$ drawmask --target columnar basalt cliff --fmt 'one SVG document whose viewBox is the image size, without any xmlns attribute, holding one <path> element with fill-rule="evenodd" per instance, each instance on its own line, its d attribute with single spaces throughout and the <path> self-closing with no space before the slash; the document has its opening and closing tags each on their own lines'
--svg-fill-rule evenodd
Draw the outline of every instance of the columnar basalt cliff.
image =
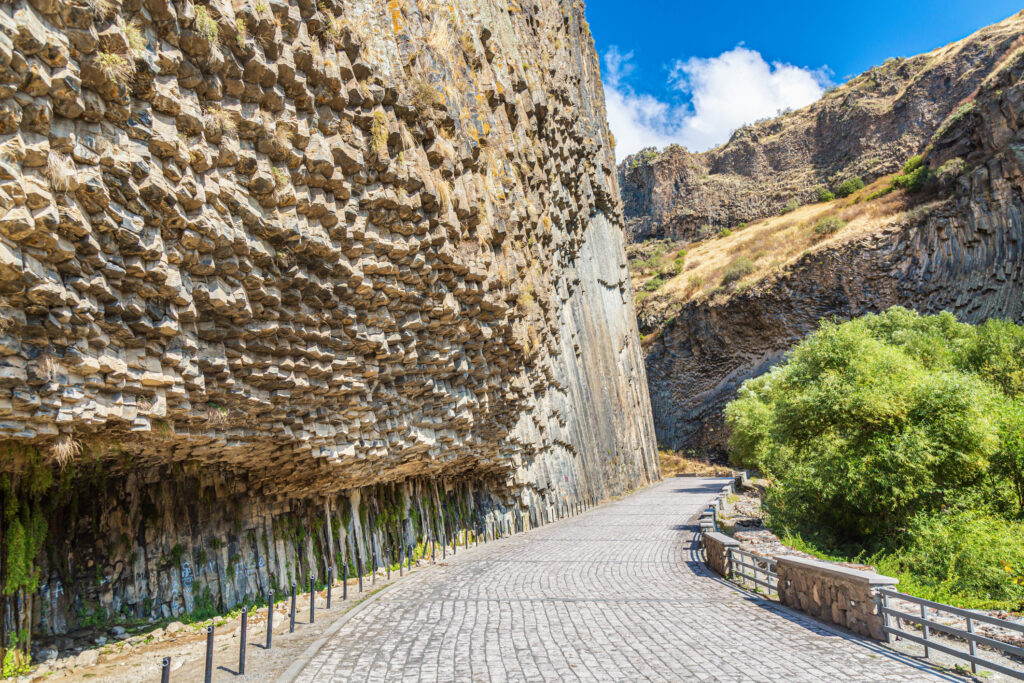
<svg viewBox="0 0 1024 683">
<path fill-rule="evenodd" d="M 921 151 L 944 121 L 975 94 L 981 83 L 996 67 L 1023 45 L 1024 16 L 1019 14 L 950 45 L 910 58 L 894 58 L 826 93 L 822 99 L 806 108 L 737 129 L 727 143 L 706 152 L 692 153 L 679 146 L 630 156 L 619 165 L 618 173 L 628 231 L 632 240 L 663 238 L 691 240 L 707 238 L 718 231 L 779 213 L 793 199 L 803 204 L 814 200 L 816 186 L 834 187 L 850 177 L 862 177 L 866 182 L 897 170 L 908 157 Z"/>
<path fill-rule="evenodd" d="M 650 409 L 623 248 L 622 221 L 595 54 L 580 2 L 273 0 L 196 4 L 186 0 L 21 0 L 0 6 L 0 381 L 2 559 L 4 638 L 28 627 L 36 637 L 65 633 L 97 619 L 158 617 L 233 605 L 330 565 L 369 566 L 460 527 L 505 531 L 545 522 L 565 506 L 623 491 L 658 478 Z"/>
<path fill-rule="evenodd" d="M 934 183 L 918 194 L 906 196 L 910 209 L 882 220 L 877 229 L 841 232 L 745 287 L 683 303 L 646 351 L 658 438 L 675 447 L 719 451 L 726 445 L 722 411 L 742 381 L 767 370 L 824 318 L 848 318 L 902 304 L 926 313 L 948 310 L 967 323 L 995 317 L 1024 322 L 1024 155 L 1024 50 L 1018 50 L 982 82 L 975 97 L 938 134 L 924 152 L 925 165 L 937 173 Z"/>
</svg>

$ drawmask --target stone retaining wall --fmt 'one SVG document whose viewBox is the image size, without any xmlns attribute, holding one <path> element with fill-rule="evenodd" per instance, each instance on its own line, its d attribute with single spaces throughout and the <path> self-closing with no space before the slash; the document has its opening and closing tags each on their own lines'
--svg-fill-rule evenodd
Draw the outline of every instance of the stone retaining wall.
<svg viewBox="0 0 1024 683">
<path fill-rule="evenodd" d="M 716 573 L 726 578 L 730 578 L 728 548 L 738 548 L 740 542 L 726 535 L 716 532 L 704 532 L 703 539 L 706 562 Z"/>
<path fill-rule="evenodd" d="M 840 625 L 862 635 L 878 640 L 885 640 L 877 590 L 881 588 L 895 588 L 898 579 L 874 573 L 835 565 L 827 562 L 791 557 L 776 557 L 780 603 L 809 614 L 819 619 Z"/>
<path fill-rule="evenodd" d="M 836 624 L 876 640 L 885 640 L 878 588 L 894 588 L 899 581 L 895 578 L 817 560 L 785 556 L 775 556 L 779 600 L 783 605 L 799 610 L 824 621 Z M 726 578 L 730 578 L 728 548 L 741 546 L 739 541 L 721 533 L 704 532 L 705 563 L 717 573 Z"/>
</svg>

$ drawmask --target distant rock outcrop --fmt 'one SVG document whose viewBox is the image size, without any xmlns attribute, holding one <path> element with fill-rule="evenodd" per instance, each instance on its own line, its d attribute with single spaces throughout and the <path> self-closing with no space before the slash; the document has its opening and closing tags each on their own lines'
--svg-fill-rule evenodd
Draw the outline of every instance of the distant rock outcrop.
<svg viewBox="0 0 1024 683">
<path fill-rule="evenodd" d="M 977 322 L 993 317 L 1024 321 L 1024 97 L 1024 50 L 1015 47 L 977 86 L 977 92 L 947 119 L 925 151 L 925 163 L 937 176 L 931 187 L 913 197 L 918 206 L 890 220 L 881 219 L 879 229 L 823 243 L 744 290 L 683 302 L 647 348 L 647 366 L 658 439 L 673 447 L 722 451 L 727 434 L 721 412 L 742 381 L 766 370 L 827 317 L 849 318 L 898 304 L 926 312 L 951 311 L 962 321 Z M 1020 15 L 981 34 L 996 35 L 1021 23 Z M 1008 35 L 999 45 L 1013 42 Z"/>
<path fill-rule="evenodd" d="M 908 59 L 892 59 L 838 87 L 811 106 L 736 130 L 727 143 L 704 153 L 691 153 L 680 146 L 632 155 L 617 166 L 628 232 L 633 242 L 653 238 L 695 240 L 710 236 L 719 230 L 779 213 L 793 198 L 802 204 L 814 200 L 817 186 L 836 188 L 843 180 L 859 176 L 867 181 L 898 170 L 907 158 L 921 151 L 944 121 L 975 94 L 982 82 L 997 66 L 1023 45 L 1024 17 L 1020 14 L 950 45 Z"/>
</svg>

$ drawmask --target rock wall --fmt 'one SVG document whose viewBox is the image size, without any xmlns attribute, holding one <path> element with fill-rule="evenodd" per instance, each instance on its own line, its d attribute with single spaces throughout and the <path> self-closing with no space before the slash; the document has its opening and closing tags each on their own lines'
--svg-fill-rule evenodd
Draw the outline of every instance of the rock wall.
<svg viewBox="0 0 1024 683">
<path fill-rule="evenodd" d="M 1024 323 L 1024 155 L 1024 52 L 987 80 L 968 111 L 930 145 L 925 161 L 933 168 L 960 169 L 957 176 L 919 196 L 919 206 L 881 230 L 807 253 L 779 274 L 727 298 L 686 304 L 647 351 L 647 366 L 658 440 L 677 448 L 722 451 L 727 435 L 721 411 L 743 381 L 759 374 L 783 359 L 788 350 L 816 327 L 822 318 L 847 319 L 900 304 L 927 313 L 949 310 L 964 322 L 978 323 L 994 316 Z"/>
<path fill-rule="evenodd" d="M 174 616 L 197 607 L 223 608 L 311 570 L 322 576 L 325 558 L 368 563 L 401 536 L 411 545 L 451 524 L 540 524 L 560 507 L 621 492 L 659 477 L 645 379 L 623 249 L 622 222 L 596 57 L 580 2 L 265 0 L 195 4 L 188 0 L 20 0 L 0 6 L 0 425 L 5 540 L 19 543 L 0 559 L 0 577 L 13 597 L 0 603 L 5 634 L 26 626 L 38 634 L 61 634 L 101 618 Z"/>
<path fill-rule="evenodd" d="M 816 201 L 816 186 L 835 187 L 849 177 L 860 176 L 869 181 L 900 169 L 905 161 L 927 145 L 935 131 L 966 102 L 970 100 L 991 72 L 1024 45 L 1024 12 L 1017 15 L 933 52 L 908 58 L 895 58 L 827 92 L 819 101 L 799 110 L 737 129 L 727 143 L 706 152 L 692 153 L 676 144 L 658 153 L 642 152 L 625 159 L 617 168 L 630 240 L 657 238 L 696 240 L 712 236 L 720 229 L 778 214 L 793 198 L 802 204 Z"/>
</svg>

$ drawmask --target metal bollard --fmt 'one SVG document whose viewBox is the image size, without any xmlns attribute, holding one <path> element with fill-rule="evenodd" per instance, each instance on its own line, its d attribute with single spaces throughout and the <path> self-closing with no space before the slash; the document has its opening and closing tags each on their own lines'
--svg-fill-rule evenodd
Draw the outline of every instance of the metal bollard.
<svg viewBox="0 0 1024 683">
<path fill-rule="evenodd" d="M 443 532 L 442 535 L 442 560 L 446 559 L 447 539 Z"/>
<path fill-rule="evenodd" d="M 334 579 L 333 567 L 328 567 L 327 571 L 328 575 L 327 594 L 327 601 L 326 608 L 331 609 L 332 587 Z"/>
<path fill-rule="evenodd" d="M 415 545 L 409 552 L 406 556 L 407 558 L 407 568 L 410 572 L 412 569 L 412 563 L 413 557 L 415 550 Z"/>
<path fill-rule="evenodd" d="M 161 674 L 161 683 L 169 683 L 170 677 L 170 669 L 171 657 L 165 657 L 162 659 Z"/>
<path fill-rule="evenodd" d="M 291 585 L 291 593 L 290 616 L 290 633 L 293 633 L 295 629 L 296 603 L 296 583 L 293 581 Z"/>
<path fill-rule="evenodd" d="M 239 675 L 244 675 L 245 671 L 245 659 L 247 639 L 247 609 L 244 605 L 241 612 L 240 652 L 239 650 L 239 664 L 238 671 Z"/>
<path fill-rule="evenodd" d="M 314 576 L 312 571 L 310 571 L 309 576 L 310 605 L 310 624 L 315 623 L 315 600 L 316 596 L 315 589 Z"/>
<path fill-rule="evenodd" d="M 376 555 L 371 550 L 371 562 L 372 572 L 371 577 L 372 585 L 375 585 L 376 579 L 376 573 L 377 569 L 376 560 Z"/>
<path fill-rule="evenodd" d="M 348 568 L 347 557 L 343 567 L 343 601 L 347 600 L 347 566 Z"/>
<path fill-rule="evenodd" d="M 207 643 L 205 665 L 205 672 L 204 679 L 205 683 L 212 683 L 214 640 L 214 627 L 211 625 L 207 627 Z"/>
<path fill-rule="evenodd" d="M 271 649 L 272 645 L 273 620 L 274 612 L 274 592 L 272 588 L 268 595 L 268 608 L 267 627 L 266 648 L 267 650 Z"/>
<path fill-rule="evenodd" d="M 431 562 L 436 564 L 436 541 L 431 534 Z"/>
<path fill-rule="evenodd" d="M 400 578 L 403 574 L 404 554 L 404 544 L 399 547 L 399 572 Z"/>
</svg>

